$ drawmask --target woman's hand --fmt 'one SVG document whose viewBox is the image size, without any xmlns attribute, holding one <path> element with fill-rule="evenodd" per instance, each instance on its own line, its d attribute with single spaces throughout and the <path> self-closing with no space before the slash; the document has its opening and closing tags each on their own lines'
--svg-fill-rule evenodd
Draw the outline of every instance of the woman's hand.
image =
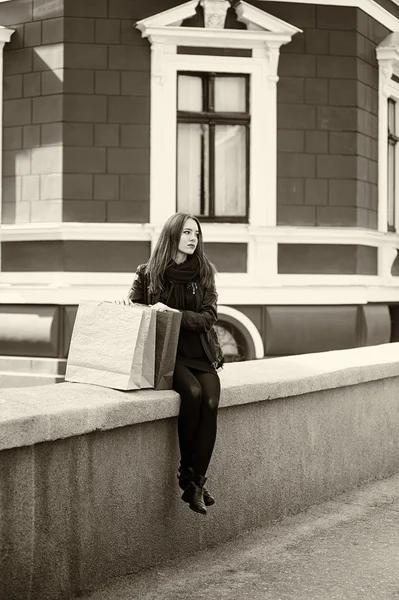
<svg viewBox="0 0 399 600">
<path fill-rule="evenodd" d="M 122 298 L 120 299 L 114 300 L 113 303 L 115 303 L 119 305 L 123 305 L 132 306 L 134 303 L 128 298 Z"/>
<path fill-rule="evenodd" d="M 160 312 L 170 311 L 173 312 L 181 312 L 176 309 L 174 309 L 160 302 L 158 302 L 150 307 Z"/>
</svg>

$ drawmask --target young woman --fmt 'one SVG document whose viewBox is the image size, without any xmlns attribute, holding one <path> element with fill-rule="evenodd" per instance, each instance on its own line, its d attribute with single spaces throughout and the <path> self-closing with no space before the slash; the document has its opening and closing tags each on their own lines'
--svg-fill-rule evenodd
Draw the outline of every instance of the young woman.
<svg viewBox="0 0 399 600">
<path fill-rule="evenodd" d="M 204 485 L 216 438 L 220 383 L 217 371 L 223 364 L 224 358 L 213 326 L 217 319 L 217 295 L 215 287 L 215 269 L 204 253 L 202 234 L 200 223 L 194 216 L 176 212 L 165 224 L 155 248 L 148 262 L 138 267 L 135 280 L 128 295 L 130 302 L 150 305 L 157 310 L 179 310 L 182 314 L 181 326 L 172 388 L 180 394 L 181 402 L 178 420 L 178 435 L 181 460 L 178 475 L 179 485 L 184 490 L 182 498 L 193 511 L 203 514 L 207 512 L 206 507 L 216 502 Z"/>
</svg>

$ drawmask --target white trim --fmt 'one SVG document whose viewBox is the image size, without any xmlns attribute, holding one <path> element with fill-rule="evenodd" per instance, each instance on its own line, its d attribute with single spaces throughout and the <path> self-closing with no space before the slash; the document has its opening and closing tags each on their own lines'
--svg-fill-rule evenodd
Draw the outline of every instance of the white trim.
<svg viewBox="0 0 399 600">
<path fill-rule="evenodd" d="M 284 21 L 253 6 L 243 0 L 237 4 L 235 8 L 238 20 L 246 25 L 248 29 L 263 30 L 278 33 L 289 34 L 291 37 L 302 30 Z"/>
<path fill-rule="evenodd" d="M 0 237 L 3 242 L 41 241 L 60 240 L 81 240 L 88 241 L 92 240 L 113 241 L 151 241 L 154 228 L 148 224 L 126 223 L 75 223 L 69 222 L 56 224 L 51 223 L 47 224 L 38 224 L 4 225 L 0 226 Z"/>
<path fill-rule="evenodd" d="M 224 314 L 239 322 L 246 329 L 252 340 L 254 345 L 255 351 L 255 358 L 259 359 L 264 357 L 264 347 L 262 338 L 258 330 L 252 321 L 244 314 L 240 311 L 231 307 L 223 305 L 218 305 L 218 313 L 219 317 L 223 317 Z"/>
<path fill-rule="evenodd" d="M 399 30 L 399 19 L 373 0 L 276 0 L 277 2 L 288 3 L 286 2 L 304 4 L 315 4 L 323 6 L 334 6 L 353 7 L 361 9 L 367 14 L 390 30 L 391 31 L 395 31 Z M 267 3 L 270 0 L 261 0 L 259 1 Z"/>
<path fill-rule="evenodd" d="M 378 230 L 381 232 L 387 232 L 388 210 L 388 172 L 387 168 L 388 162 L 388 99 L 392 98 L 399 102 L 399 85 L 391 79 L 393 74 L 399 74 L 399 33 L 394 33 L 387 36 L 376 49 L 376 53 L 379 69 L 379 95 L 378 118 Z M 399 201 L 396 201 L 396 220 L 395 227 L 399 233 Z"/>
<path fill-rule="evenodd" d="M 205 242 L 236 243 L 249 243 L 252 236 L 262 236 L 266 241 L 277 243 L 351 244 L 375 246 L 399 246 L 399 233 L 390 233 L 360 228 L 341 227 L 279 226 L 262 227 L 245 224 L 223 223 L 201 223 Z M 147 223 L 140 224 L 134 223 L 68 223 L 55 224 L 36 224 L 2 225 L 0 229 L 1 240 L 5 242 L 18 241 L 68 240 L 139 241 L 153 241 L 158 235 L 158 225 Z"/>
<path fill-rule="evenodd" d="M 379 284 L 394 285 L 396 279 L 391 274 L 391 269 L 399 247 L 399 233 L 390 233 L 357 228 L 340 228 L 272 226 L 268 227 L 261 227 L 242 224 L 221 223 L 204 223 L 202 227 L 205 242 L 220 243 L 240 243 L 248 245 L 248 259 L 247 274 L 238 276 L 248 278 L 240 282 L 244 286 L 267 286 L 278 285 L 289 276 L 277 274 L 278 244 L 336 244 L 372 246 L 378 248 L 378 270 Z M 15 242 L 52 240 L 147 241 L 153 246 L 158 238 L 160 229 L 159 225 L 143 224 L 64 223 L 59 225 L 40 225 L 28 224 L 24 226 L 9 225 L 0 227 L 0 236 L 3 242 Z M 50 283 L 54 275 L 50 273 L 18 273 L 12 274 L 4 272 L 0 274 L 0 284 L 46 282 Z M 60 276 L 67 285 L 79 281 L 80 274 L 62 273 L 57 276 L 56 283 L 60 284 Z M 295 285 L 314 285 L 315 281 L 304 275 L 295 275 Z M 327 275 L 323 281 L 326 286 L 335 285 L 334 276 Z M 97 282 L 98 273 L 83 275 L 85 281 L 90 276 Z M 353 284 L 360 283 L 359 275 L 353 275 Z M 103 275 L 111 281 L 114 274 Z M 231 277 L 226 272 L 222 277 Z"/>
<path fill-rule="evenodd" d="M 361 282 L 356 280 L 356 276 L 341 276 L 341 282 L 336 278 L 334 285 L 324 285 L 319 281 L 319 276 L 315 276 L 312 283 L 301 282 L 300 286 L 288 281 L 283 285 L 262 286 L 239 273 L 229 284 L 222 275 L 216 279 L 220 305 L 248 306 L 317 305 L 360 305 L 372 302 L 377 303 L 399 302 L 399 284 L 389 286 L 374 284 L 370 278 Z M 74 285 L 48 285 L 36 283 L 15 285 L 0 285 L 0 304 L 32 304 L 77 305 L 82 299 L 105 300 L 112 301 L 119 298 L 125 297 L 132 281 L 132 274 L 119 274 L 119 281 L 109 281 L 109 274 L 104 274 L 104 281 L 91 284 L 87 281 Z M 343 277 L 347 277 L 347 284 L 342 283 Z M 86 279 L 90 279 L 90 274 L 86 274 Z"/>
<path fill-rule="evenodd" d="M 136 26 L 144 36 L 149 29 L 163 27 L 172 26 L 183 21 L 183 20 L 188 19 L 196 14 L 196 8 L 198 4 L 198 0 L 192 0 L 181 5 L 146 18 L 136 23 Z"/>
<path fill-rule="evenodd" d="M 287 43 L 291 40 L 291 34 L 287 33 L 256 31 L 232 30 L 228 29 L 222 30 L 216 30 L 184 27 L 185 28 L 171 26 L 166 28 L 158 27 L 149 28 L 146 32 L 146 36 L 152 44 L 173 45 L 197 47 L 206 47 L 248 49 L 259 48 L 264 47 L 266 41 L 280 45 Z M 296 32 L 301 31 L 296 28 Z"/>
<path fill-rule="evenodd" d="M 164 145 L 153 127 L 155 150 L 151 166 L 151 180 L 157 193 L 151 196 L 150 221 L 160 227 L 176 209 L 176 95 L 177 75 L 179 71 L 209 71 L 250 74 L 251 78 L 251 103 L 252 107 L 251 122 L 251 164 L 250 209 L 249 221 L 261 227 L 276 226 L 276 153 L 275 86 L 269 86 L 264 58 L 222 57 L 170 55 L 164 57 L 165 78 L 162 91 L 163 100 L 155 101 L 161 110 L 163 115 L 153 115 L 155 121 L 162 123 Z M 269 198 L 271 202 L 265 202 L 263 198 Z M 159 161 L 160 153 L 164 160 Z M 267 164 L 268 168 L 263 167 Z"/>
<path fill-rule="evenodd" d="M 279 53 L 281 45 L 289 42 L 294 34 L 301 30 L 242 1 L 235 6 L 238 19 L 246 24 L 247 30 L 233 30 L 207 27 L 203 28 L 177 27 L 184 16 L 192 13 L 195 5 L 191 2 L 138 22 L 136 26 L 151 43 L 151 150 L 150 183 L 150 223 L 160 230 L 163 224 L 176 210 L 176 182 L 177 80 L 179 71 L 192 71 L 240 73 L 248 74 L 251 80 L 250 203 L 249 223 L 260 229 L 276 226 L 277 198 L 277 90 Z M 249 266 L 250 275 L 270 280 L 277 276 L 277 254 L 275 245 L 265 245 L 255 234 L 248 238 L 250 259 Z M 239 48 L 252 49 L 252 57 L 238 57 L 177 54 L 177 46 Z"/>
</svg>

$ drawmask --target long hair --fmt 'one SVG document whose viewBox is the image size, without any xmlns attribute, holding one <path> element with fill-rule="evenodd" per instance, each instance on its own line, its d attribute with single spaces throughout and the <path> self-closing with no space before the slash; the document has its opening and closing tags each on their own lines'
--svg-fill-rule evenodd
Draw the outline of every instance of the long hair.
<svg viewBox="0 0 399 600">
<path fill-rule="evenodd" d="M 178 212 L 173 215 L 165 222 L 159 238 L 144 271 L 149 274 L 150 281 L 149 290 L 151 294 L 156 294 L 164 289 L 164 278 L 166 269 L 172 264 L 176 256 L 181 236 L 186 220 L 190 218 L 196 222 L 199 232 L 197 245 L 194 254 L 198 258 L 199 266 L 199 283 L 202 288 L 210 287 L 214 281 L 216 270 L 214 266 L 205 255 L 201 225 L 196 217 L 190 214 Z"/>
</svg>

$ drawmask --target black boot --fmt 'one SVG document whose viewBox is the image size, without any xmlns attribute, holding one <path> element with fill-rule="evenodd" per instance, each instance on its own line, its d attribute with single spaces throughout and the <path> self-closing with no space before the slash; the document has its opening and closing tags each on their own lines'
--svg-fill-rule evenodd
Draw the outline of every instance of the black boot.
<svg viewBox="0 0 399 600">
<path fill-rule="evenodd" d="M 204 502 L 207 507 L 212 505 L 215 504 L 215 499 L 208 490 L 204 487 L 203 488 L 203 492 Z"/>
<path fill-rule="evenodd" d="M 189 483 L 193 479 L 194 475 L 193 469 L 190 467 L 184 467 L 180 465 L 177 476 L 179 484 L 179 486 L 182 490 L 186 490 L 185 489 Z"/>
<path fill-rule="evenodd" d="M 194 475 L 193 469 L 190 467 L 184 469 L 181 465 L 178 470 L 177 476 L 180 488 L 184 490 L 187 486 L 189 482 L 193 479 Z M 207 507 L 215 504 L 215 500 L 207 488 L 206 489 L 204 485 L 203 490 L 204 503 Z"/>
<path fill-rule="evenodd" d="M 190 509 L 198 513 L 202 514 L 206 514 L 207 510 L 204 502 L 203 487 L 206 481 L 206 477 L 195 475 L 192 481 L 189 482 L 184 491 L 182 497 L 183 501 L 189 504 Z"/>
</svg>

